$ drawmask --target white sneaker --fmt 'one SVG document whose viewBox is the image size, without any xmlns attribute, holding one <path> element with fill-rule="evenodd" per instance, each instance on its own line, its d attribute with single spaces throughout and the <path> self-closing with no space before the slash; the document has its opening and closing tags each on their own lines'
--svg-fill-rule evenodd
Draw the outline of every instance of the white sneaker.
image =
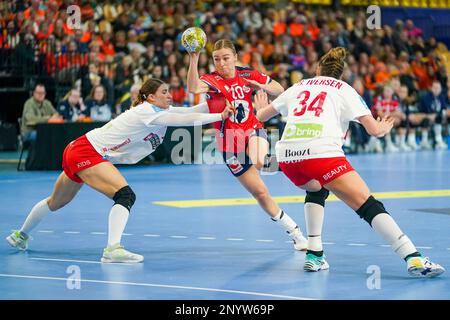
<svg viewBox="0 0 450 320">
<path fill-rule="evenodd" d="M 403 152 L 409 152 L 414 150 L 409 146 L 405 144 L 401 144 L 400 146 L 399 144 L 399 150 Z"/>
<path fill-rule="evenodd" d="M 145 258 L 141 255 L 130 252 L 124 249 L 119 243 L 110 247 L 105 248 L 101 260 L 102 263 L 141 263 Z"/>
<path fill-rule="evenodd" d="M 448 149 L 448 147 L 446 143 L 441 140 L 440 140 L 438 141 L 437 141 L 435 146 L 436 150 L 443 150 Z"/>
<path fill-rule="evenodd" d="M 420 145 L 420 148 L 423 150 L 430 150 L 432 149 L 432 145 L 427 141 L 426 142 L 422 141 Z"/>
<path fill-rule="evenodd" d="M 28 240 L 31 238 L 26 234 L 18 230 L 13 230 L 13 231 L 6 239 L 9 244 L 13 247 L 19 250 L 24 251 L 27 249 L 28 245 Z"/>
<path fill-rule="evenodd" d="M 388 145 L 387 145 L 385 150 L 387 154 L 388 153 L 394 153 L 399 152 L 399 150 L 394 144 L 390 144 Z"/>
<path fill-rule="evenodd" d="M 419 150 L 420 148 L 415 141 L 409 141 L 407 144 L 407 146 L 413 150 L 414 151 Z"/>
<path fill-rule="evenodd" d="M 302 251 L 306 251 L 307 249 L 308 241 L 303 235 L 298 226 L 294 229 L 294 231 L 288 234 L 293 239 L 294 245 L 295 250 Z"/>
<path fill-rule="evenodd" d="M 408 273 L 412 276 L 419 277 L 435 277 L 445 272 L 445 269 L 441 265 L 431 262 L 428 257 L 423 257 L 412 257 L 407 260 L 407 269 Z"/>
</svg>

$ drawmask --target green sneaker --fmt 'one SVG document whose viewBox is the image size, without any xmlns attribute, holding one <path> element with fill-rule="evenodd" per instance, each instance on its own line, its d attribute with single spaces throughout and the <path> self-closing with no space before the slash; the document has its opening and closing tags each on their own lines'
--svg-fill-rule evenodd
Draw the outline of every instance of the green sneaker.
<svg viewBox="0 0 450 320">
<path fill-rule="evenodd" d="M 28 240 L 31 238 L 26 234 L 18 230 L 13 230 L 13 232 L 6 239 L 9 244 L 13 247 L 18 249 L 19 250 L 25 251 L 27 249 L 28 245 Z"/>
<path fill-rule="evenodd" d="M 141 255 L 130 252 L 124 249 L 124 247 L 119 244 L 114 245 L 104 249 L 102 259 L 101 257 L 101 262 L 106 263 L 141 263 L 145 258 Z"/>
<path fill-rule="evenodd" d="M 317 256 L 311 253 L 307 253 L 306 256 L 304 266 L 304 270 L 310 272 L 316 272 L 321 270 L 325 270 L 329 269 L 329 265 L 325 259 L 324 255 L 320 257 Z"/>
</svg>

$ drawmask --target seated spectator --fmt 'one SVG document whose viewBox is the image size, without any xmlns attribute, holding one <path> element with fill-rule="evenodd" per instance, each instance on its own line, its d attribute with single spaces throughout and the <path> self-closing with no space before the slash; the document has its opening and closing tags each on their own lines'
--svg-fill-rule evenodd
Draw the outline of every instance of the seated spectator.
<svg viewBox="0 0 450 320">
<path fill-rule="evenodd" d="M 382 95 L 376 97 L 373 104 L 372 109 L 372 113 L 375 118 L 389 116 L 395 118 L 394 126 L 397 130 L 396 141 L 399 141 L 401 146 L 405 150 L 404 144 L 405 136 L 405 125 L 406 115 L 399 108 L 399 101 L 393 97 L 394 91 L 390 85 L 384 86 Z M 386 152 L 395 152 L 399 151 L 399 147 L 395 146 L 392 140 L 391 134 L 387 134 L 385 137 L 386 144 L 385 149 Z"/>
<path fill-rule="evenodd" d="M 34 126 L 39 123 L 46 123 L 50 119 L 61 119 L 61 118 L 54 108 L 50 101 L 45 98 L 46 94 L 46 90 L 44 84 L 37 84 L 33 91 L 33 95 L 25 102 L 22 115 L 21 128 L 21 134 L 24 141 L 32 141 L 36 139 L 36 132 Z"/>
<path fill-rule="evenodd" d="M 86 105 L 86 110 L 85 114 L 90 117 L 94 121 L 101 121 L 106 122 L 112 120 L 112 111 L 110 105 L 109 106 L 106 99 L 106 95 L 105 88 L 101 85 L 97 85 L 93 87 L 93 88 L 90 94 L 87 98 L 85 105 Z"/>
<path fill-rule="evenodd" d="M 182 106 L 187 101 L 187 95 L 183 85 L 182 85 L 180 80 L 178 76 L 174 75 L 170 78 L 170 89 L 169 89 L 172 96 L 174 106 Z"/>
<path fill-rule="evenodd" d="M 63 117 L 64 120 L 71 122 L 81 121 L 86 118 L 86 106 L 84 105 L 79 89 L 73 88 L 68 92 L 61 103 L 59 104 L 58 109 L 59 114 Z"/>
<path fill-rule="evenodd" d="M 447 149 L 447 144 L 443 141 L 442 132 L 443 125 L 447 120 L 447 102 L 445 97 L 442 91 L 442 87 L 440 81 L 433 81 L 430 91 L 426 92 L 422 97 L 419 104 L 419 111 L 433 117 L 429 119 L 432 120 L 434 133 L 435 137 L 435 144 L 436 149 Z M 422 137 L 422 142 L 427 148 L 431 148 L 428 142 L 428 138 L 424 143 L 424 137 Z"/>
<path fill-rule="evenodd" d="M 137 84 L 133 84 L 130 89 L 130 91 L 126 93 L 120 98 L 119 102 L 116 106 L 116 115 L 118 115 L 124 112 L 130 108 L 133 102 L 134 101 L 138 98 L 139 92 L 141 86 Z"/>
</svg>

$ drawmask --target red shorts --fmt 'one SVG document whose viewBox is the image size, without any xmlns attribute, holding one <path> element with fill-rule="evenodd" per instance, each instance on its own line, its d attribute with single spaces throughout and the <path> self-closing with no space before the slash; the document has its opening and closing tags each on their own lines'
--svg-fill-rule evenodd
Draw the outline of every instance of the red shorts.
<svg viewBox="0 0 450 320">
<path fill-rule="evenodd" d="M 319 181 L 322 186 L 330 182 L 346 173 L 354 170 L 354 169 L 345 157 L 335 157 L 333 158 L 324 158 L 310 159 L 293 162 L 280 162 L 279 165 L 286 176 L 297 186 L 301 186 L 314 179 Z"/>
<path fill-rule="evenodd" d="M 66 147 L 63 153 L 62 166 L 63 170 L 70 179 L 78 183 L 83 183 L 83 181 L 78 177 L 77 173 L 95 165 L 102 162 L 107 162 L 94 148 L 88 140 L 85 135 L 84 135 L 69 143 Z"/>
</svg>

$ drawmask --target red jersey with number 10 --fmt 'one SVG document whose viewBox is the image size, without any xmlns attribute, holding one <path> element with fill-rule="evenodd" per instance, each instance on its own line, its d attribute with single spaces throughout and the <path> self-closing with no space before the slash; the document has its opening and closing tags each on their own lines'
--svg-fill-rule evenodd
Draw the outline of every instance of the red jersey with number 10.
<svg viewBox="0 0 450 320">
<path fill-rule="evenodd" d="M 219 113 L 224 110 L 226 103 L 225 99 L 228 99 L 230 103 L 236 109 L 236 113 L 225 121 L 223 125 L 223 138 L 221 135 L 222 122 L 217 122 L 213 124 L 216 131 L 216 140 L 220 151 L 233 152 L 244 152 L 250 135 L 255 129 L 263 128 L 263 126 L 254 115 L 252 101 L 251 99 L 253 90 L 250 84 L 245 79 L 253 80 L 265 85 L 270 82 L 271 78 L 264 74 L 250 68 L 236 67 L 236 74 L 234 78 L 223 78 L 216 72 L 204 75 L 199 79 L 207 83 L 210 89 L 207 93 L 207 102 L 210 113 Z"/>
</svg>

